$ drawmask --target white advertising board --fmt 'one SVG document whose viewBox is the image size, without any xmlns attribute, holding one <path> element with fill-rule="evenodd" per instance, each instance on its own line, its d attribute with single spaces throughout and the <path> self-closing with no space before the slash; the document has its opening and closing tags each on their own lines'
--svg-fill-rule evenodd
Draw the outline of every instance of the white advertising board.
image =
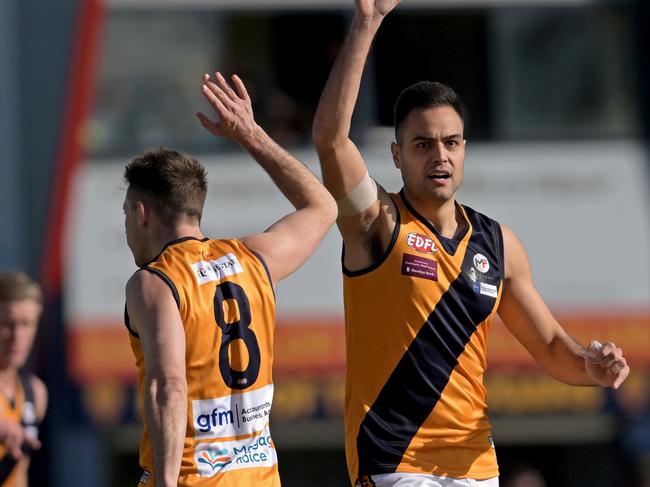
<svg viewBox="0 0 650 487">
<path fill-rule="evenodd" d="M 583 143 L 468 144 L 465 165 L 465 181 L 458 200 L 513 228 L 528 252 L 537 286 L 551 306 L 576 309 L 603 308 L 647 308 L 650 304 L 650 230 L 648 156 L 639 143 L 610 141 Z M 98 320 L 119 320 L 123 311 L 125 282 L 136 268 L 125 241 L 122 208 L 125 191 L 121 178 L 125 160 L 86 164 L 77 175 L 67 235 L 66 258 L 66 313 L 68 323 L 89 325 Z M 289 205 L 264 172 L 245 154 L 234 152 L 201 158 L 209 171 L 209 193 L 204 213 L 203 231 L 208 237 L 240 236 L 261 231 L 290 210 Z M 340 267 L 341 244 L 337 231 L 333 229 L 306 265 L 279 285 L 277 291 L 278 315 L 342 315 L 342 289 Z M 390 191 L 400 190 L 401 179 L 390 158 L 388 140 L 381 137 L 370 146 L 363 149 L 371 174 Z M 307 150 L 296 152 L 315 172 L 319 174 L 315 152 Z"/>
</svg>

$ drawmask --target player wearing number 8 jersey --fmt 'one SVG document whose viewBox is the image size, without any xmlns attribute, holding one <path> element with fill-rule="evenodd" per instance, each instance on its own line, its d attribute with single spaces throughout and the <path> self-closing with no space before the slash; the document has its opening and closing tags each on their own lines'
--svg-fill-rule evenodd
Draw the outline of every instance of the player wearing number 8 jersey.
<svg viewBox="0 0 650 487">
<path fill-rule="evenodd" d="M 273 285 L 296 269 L 308 258 L 333 222 L 336 214 L 335 202 L 315 177 L 298 161 L 273 142 L 254 121 L 249 97 L 240 78 L 233 76 L 234 89 L 218 72 L 214 80 L 204 76 L 203 93 L 221 120 L 216 124 L 200 113 L 199 120 L 211 133 L 232 139 L 245 148 L 266 171 L 296 209 L 263 232 L 238 239 L 215 240 L 204 237 L 199 226 L 207 188 L 205 169 L 196 160 L 164 148 L 146 152 L 126 165 L 125 178 L 128 188 L 124 204 L 127 243 L 140 269 L 127 282 L 125 319 L 139 372 L 138 382 L 145 424 L 140 450 L 140 463 L 143 469 L 140 486 L 278 486 L 277 456 L 268 425 L 273 395 L 272 367 L 275 308 Z"/>
<path fill-rule="evenodd" d="M 184 329 L 188 404 L 188 425 L 194 433 L 185 438 L 180 475 L 184 485 L 210 485 L 209 481 L 198 481 L 203 476 L 221 478 L 228 472 L 228 485 L 256 484 L 276 485 L 277 469 L 275 450 L 271 443 L 254 448 L 254 462 L 243 452 L 259 443 L 261 438 L 269 437 L 268 420 L 272 402 L 273 386 L 271 373 L 275 308 L 273 292 L 263 260 L 238 240 L 214 240 L 185 237 L 169 242 L 157 259 L 141 268 L 164 280 L 177 304 Z M 139 367 L 141 394 L 145 383 L 142 345 L 137 334 L 132 332 L 131 344 Z M 153 464 L 151 440 L 146 425 L 141 450 L 141 463 L 147 472 Z M 255 409 L 254 414 L 244 413 L 249 408 Z"/>
</svg>

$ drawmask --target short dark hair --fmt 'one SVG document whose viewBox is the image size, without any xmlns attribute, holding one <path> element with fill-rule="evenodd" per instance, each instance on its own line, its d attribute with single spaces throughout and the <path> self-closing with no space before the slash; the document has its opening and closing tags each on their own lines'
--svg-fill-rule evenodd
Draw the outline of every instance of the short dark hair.
<svg viewBox="0 0 650 487">
<path fill-rule="evenodd" d="M 40 286 L 23 272 L 15 272 L 4 272 L 0 273 L 0 302 L 5 303 L 26 300 L 32 300 L 42 306 L 43 302 L 42 292 Z"/>
<path fill-rule="evenodd" d="M 463 121 L 463 114 L 462 103 L 459 97 L 453 89 L 439 82 L 423 81 L 419 81 L 403 90 L 399 95 L 395 104 L 394 111 L 394 118 L 395 136 L 398 137 L 398 132 L 403 122 L 408 116 L 412 110 L 419 108 L 433 108 L 445 106 L 451 106 Z"/>
<path fill-rule="evenodd" d="M 198 160 L 182 154 L 176 151 L 161 147 L 156 149 L 147 150 L 127 164 L 124 173 L 124 180 L 128 186 L 129 190 L 136 192 L 137 198 L 141 198 L 151 204 L 164 222 L 171 225 L 184 216 L 196 219 L 200 223 L 204 204 L 207 192 L 207 174 L 205 169 Z"/>
</svg>

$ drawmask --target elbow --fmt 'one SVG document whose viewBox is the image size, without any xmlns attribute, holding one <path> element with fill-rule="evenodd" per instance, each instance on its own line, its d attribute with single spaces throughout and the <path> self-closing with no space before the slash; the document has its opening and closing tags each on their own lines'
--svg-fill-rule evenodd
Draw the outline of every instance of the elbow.
<svg viewBox="0 0 650 487">
<path fill-rule="evenodd" d="M 313 228 L 315 232 L 314 235 L 320 241 L 336 221 L 338 217 L 338 207 L 335 201 L 329 192 L 323 187 L 323 192 L 314 199 L 309 209 L 305 209 L 310 215 L 310 219 L 314 224 Z"/>
<path fill-rule="evenodd" d="M 336 221 L 338 217 L 338 207 L 333 197 L 328 192 L 326 200 L 327 200 L 323 213 L 323 218 L 327 225 L 328 230 Z"/>
<path fill-rule="evenodd" d="M 312 130 L 312 139 L 315 147 L 318 153 L 320 154 L 325 151 L 332 145 L 332 139 L 327 133 L 321 126 L 321 124 L 315 123 Z"/>
<path fill-rule="evenodd" d="M 147 391 L 150 398 L 155 401 L 160 403 L 164 403 L 180 397 L 186 398 L 187 394 L 187 382 L 184 377 L 168 376 L 164 376 L 162 377 L 151 377 L 148 382 L 147 387 Z"/>
</svg>

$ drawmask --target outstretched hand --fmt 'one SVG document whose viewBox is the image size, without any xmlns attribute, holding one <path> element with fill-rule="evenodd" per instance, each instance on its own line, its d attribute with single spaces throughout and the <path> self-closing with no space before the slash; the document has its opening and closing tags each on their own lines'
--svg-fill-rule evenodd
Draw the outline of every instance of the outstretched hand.
<svg viewBox="0 0 650 487">
<path fill-rule="evenodd" d="M 234 88 L 227 82 L 220 72 L 216 72 L 214 81 L 206 73 L 203 77 L 202 93 L 214 109 L 219 118 L 219 122 L 213 122 L 203 113 L 196 114 L 203 126 L 214 135 L 231 139 L 240 142 L 253 135 L 257 126 L 254 119 L 251 100 L 241 79 L 236 74 L 231 77 Z"/>
<path fill-rule="evenodd" d="M 355 0 L 357 11 L 361 16 L 369 18 L 374 17 L 384 17 L 399 4 L 402 0 Z"/>
<path fill-rule="evenodd" d="M 30 449 L 35 450 L 39 449 L 41 445 L 40 441 L 36 438 L 29 435 L 27 430 L 17 423 L 0 419 L 0 445 L 3 445 L 11 455 L 17 460 L 23 457 L 23 445 L 27 445 Z"/>
<path fill-rule="evenodd" d="M 611 342 L 607 342 L 603 345 L 594 339 L 584 353 L 585 367 L 588 375 L 600 385 L 606 387 L 610 387 L 617 390 L 631 372 L 621 349 Z"/>
</svg>

